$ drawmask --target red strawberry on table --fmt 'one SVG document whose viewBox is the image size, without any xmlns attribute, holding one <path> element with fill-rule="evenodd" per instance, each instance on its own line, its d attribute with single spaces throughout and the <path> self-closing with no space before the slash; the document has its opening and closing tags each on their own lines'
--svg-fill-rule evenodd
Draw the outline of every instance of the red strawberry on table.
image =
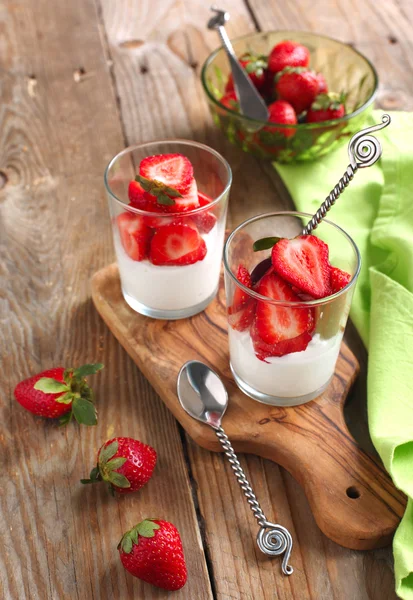
<svg viewBox="0 0 413 600">
<path fill-rule="evenodd" d="M 132 260 L 141 261 L 147 257 L 148 253 L 150 240 L 152 236 L 152 231 L 145 221 L 145 217 L 142 217 L 131 212 L 123 212 L 116 218 L 122 245 L 126 253 Z"/>
<path fill-rule="evenodd" d="M 266 76 L 267 60 L 266 56 L 253 53 L 247 53 L 239 58 L 239 61 L 248 74 L 252 82 L 258 90 L 261 90 L 265 84 L 266 80 Z M 234 86 L 232 74 L 230 74 L 227 81 L 225 88 L 226 93 L 234 91 Z"/>
<path fill-rule="evenodd" d="M 330 281 L 330 275 L 329 252 L 328 246 L 319 238 L 313 235 L 302 235 L 292 239 L 282 239 L 273 246 L 272 253 L 272 262 L 274 269 L 283 279 L 303 292 L 309 294 L 314 298 L 323 298 L 331 294 Z"/>
<path fill-rule="evenodd" d="M 316 74 L 312 71 L 302 67 L 287 67 L 276 76 L 275 90 L 279 99 L 284 100 L 290 103 L 298 114 L 310 107 L 318 92 L 318 82 Z"/>
<path fill-rule="evenodd" d="M 132 438 L 124 437 L 119 437 L 106 441 L 98 451 L 97 460 L 97 466 L 92 469 L 89 479 L 82 479 L 80 482 L 85 484 L 103 481 L 108 483 L 111 491 L 116 491 L 120 493 L 130 493 L 138 490 L 146 484 L 152 476 L 156 464 L 157 456 L 156 452 L 152 447 Z"/>
<path fill-rule="evenodd" d="M 301 44 L 289 40 L 285 40 L 275 45 L 268 58 L 268 68 L 271 72 L 276 73 L 283 70 L 286 67 L 307 67 L 310 59 L 310 54 L 308 49 Z"/>
<path fill-rule="evenodd" d="M 314 328 L 314 314 L 312 308 L 276 305 L 269 302 L 257 300 L 255 325 L 256 327 L 256 333 L 263 342 L 270 345 L 291 340 L 306 333 L 310 334 Z M 294 294 L 289 284 L 274 272 L 269 272 L 260 280 L 256 288 L 258 293 L 274 300 L 289 302 L 300 302 L 299 298 Z M 303 337 L 306 341 L 305 348 L 311 338 L 312 335 Z"/>
<path fill-rule="evenodd" d="M 187 571 L 181 539 L 178 531 L 174 525 L 166 521 L 158 519 L 146 519 L 141 522 L 124 534 L 118 546 L 121 561 L 126 570 L 136 577 L 157 587 L 170 591 L 180 590 L 187 582 Z"/>
<path fill-rule="evenodd" d="M 243 331 L 249 328 L 254 318 L 255 312 L 255 299 L 253 298 L 246 292 L 237 286 L 235 289 L 233 297 L 232 305 L 228 307 L 228 322 L 232 328 L 238 331 Z M 250 274 L 244 265 L 239 265 L 237 272 L 237 280 L 249 289 L 252 289 L 252 283 Z"/>
<path fill-rule="evenodd" d="M 339 291 L 349 284 L 351 280 L 351 275 L 348 273 L 336 267 L 331 267 L 330 274 L 331 293 L 335 293 Z"/>
<path fill-rule="evenodd" d="M 189 265 L 204 259 L 206 255 L 207 250 L 205 242 L 196 230 L 186 225 L 176 224 L 171 224 L 155 230 L 150 247 L 149 258 L 152 263 L 156 265 Z"/>
<path fill-rule="evenodd" d="M 272 123 L 284 124 L 290 124 L 294 125 L 297 124 L 297 119 L 295 111 L 291 104 L 282 100 L 277 100 L 268 106 L 269 116 L 268 121 Z M 279 133 L 287 138 L 293 136 L 296 131 L 294 128 L 277 128 L 270 126 L 263 129 L 266 131 Z"/>
<path fill-rule="evenodd" d="M 307 113 L 306 120 L 309 123 L 313 123 L 326 121 L 340 118 L 345 115 L 344 98 L 345 96 L 331 93 L 329 94 L 319 94 L 315 99 Z"/>
<path fill-rule="evenodd" d="M 79 423 L 87 425 L 95 425 L 97 421 L 97 415 L 93 400 L 93 393 L 86 381 L 85 377 L 96 373 L 103 368 L 103 364 L 86 364 L 76 369 L 59 367 L 44 371 L 19 383 L 14 390 L 16 400 L 26 409 L 36 415 L 48 418 L 59 418 L 62 425 L 67 423 L 74 417 Z"/>
</svg>

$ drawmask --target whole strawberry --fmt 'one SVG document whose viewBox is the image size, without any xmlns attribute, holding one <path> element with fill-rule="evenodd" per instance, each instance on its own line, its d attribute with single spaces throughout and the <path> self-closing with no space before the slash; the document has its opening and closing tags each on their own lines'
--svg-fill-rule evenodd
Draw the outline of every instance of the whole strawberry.
<svg viewBox="0 0 413 600">
<path fill-rule="evenodd" d="M 275 46 L 272 50 L 268 58 L 268 68 L 271 72 L 276 73 L 283 70 L 286 66 L 295 67 L 307 67 L 310 59 L 310 54 L 308 49 L 304 46 L 298 43 L 288 40 L 284 40 Z"/>
<path fill-rule="evenodd" d="M 234 90 L 227 92 L 221 97 L 219 101 L 221 104 L 227 108 L 236 112 L 239 112 L 239 103 L 236 95 Z"/>
<path fill-rule="evenodd" d="M 61 424 L 65 425 L 74 417 L 79 423 L 91 426 L 97 424 L 97 416 L 96 409 L 93 403 L 93 392 L 86 382 L 85 377 L 96 373 L 103 368 L 103 364 L 86 364 L 76 369 L 59 367 L 44 371 L 19 383 L 14 390 L 16 400 L 26 409 L 36 415 L 48 418 L 59 418 Z"/>
<path fill-rule="evenodd" d="M 345 96 L 331 93 L 329 94 L 319 94 L 315 99 L 307 113 L 306 120 L 309 123 L 313 123 L 326 121 L 340 118 L 345 115 L 345 108 L 344 106 Z"/>
<path fill-rule="evenodd" d="M 118 546 L 121 561 L 124 567 L 134 576 L 157 587 L 170 591 L 180 590 L 185 584 L 187 579 L 187 570 L 180 535 L 174 525 L 166 521 L 157 519 L 146 519 L 124 534 Z"/>
<path fill-rule="evenodd" d="M 157 456 L 156 452 L 152 447 L 132 438 L 124 437 L 118 437 L 107 441 L 98 451 L 97 460 L 97 466 L 93 468 L 90 474 L 90 479 L 82 479 L 81 483 L 86 484 L 104 481 L 108 483 L 112 492 L 116 491 L 120 493 L 128 493 L 136 491 L 143 487 L 151 478 L 156 464 Z"/>
<path fill-rule="evenodd" d="M 239 61 L 248 74 L 252 82 L 258 90 L 262 89 L 266 80 L 266 76 L 267 60 L 266 56 L 249 52 L 240 57 Z M 226 93 L 234 91 L 234 84 L 232 74 L 230 74 L 227 81 L 225 88 Z"/>
<path fill-rule="evenodd" d="M 268 106 L 269 117 L 268 119 L 271 123 L 286 124 L 290 124 L 294 125 L 297 124 L 297 119 L 296 114 L 292 105 L 285 101 L 281 100 L 277 100 Z M 276 132 L 288 138 L 294 135 L 296 131 L 294 128 L 277 128 L 272 127 L 264 129 L 272 132 Z"/>
<path fill-rule="evenodd" d="M 275 90 L 279 99 L 284 100 L 290 103 L 298 114 L 309 108 L 317 95 L 319 84 L 316 73 L 307 69 L 300 67 L 286 67 L 282 72 L 278 74 L 275 80 Z"/>
</svg>

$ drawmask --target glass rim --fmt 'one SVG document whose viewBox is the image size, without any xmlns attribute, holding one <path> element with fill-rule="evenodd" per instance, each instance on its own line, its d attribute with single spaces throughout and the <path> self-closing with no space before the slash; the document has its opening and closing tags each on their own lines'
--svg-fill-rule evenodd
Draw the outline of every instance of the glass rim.
<svg viewBox="0 0 413 600">
<path fill-rule="evenodd" d="M 326 223 L 331 226 L 344 236 L 350 244 L 354 251 L 357 259 L 357 267 L 349 283 L 339 291 L 324 298 L 315 299 L 308 301 L 292 302 L 276 300 L 266 296 L 262 295 L 246 286 L 238 280 L 228 264 L 228 250 L 231 243 L 236 234 L 246 226 L 258 220 L 271 217 L 284 216 L 305 217 L 312 218 L 313 214 L 297 211 L 277 211 L 279 212 L 264 213 L 248 219 L 244 221 L 234 229 L 227 239 L 224 245 L 223 256 L 223 260 L 225 271 L 232 279 L 239 288 L 253 298 L 270 303 L 274 305 L 288 307 L 313 307 L 328 304 L 341 296 L 354 286 L 357 280 L 361 267 L 361 255 L 355 242 L 349 234 L 337 224 L 327 219 L 323 219 L 322 223 Z"/>
<path fill-rule="evenodd" d="M 148 217 L 166 218 L 176 216 L 187 216 L 197 214 L 210 209 L 216 205 L 228 192 L 232 183 L 232 171 L 230 165 L 222 155 L 212 148 L 204 144 L 195 141 L 178 138 L 157 140 L 129 146 L 115 155 L 109 162 L 106 167 L 104 173 L 104 182 L 106 191 L 110 197 L 125 209 L 133 213 Z M 157 144 L 170 144 L 172 143 L 193 146 L 210 153 L 222 163 L 227 173 L 227 181 L 221 194 L 206 206 L 202 206 L 192 210 L 160 213 L 147 211 L 128 205 L 114 194 L 110 187 L 108 179 L 109 170 L 118 159 L 127 154 L 150 145 Z"/>
<path fill-rule="evenodd" d="M 363 54 L 358 50 L 347 44 L 329 36 L 314 33 L 310 31 L 300 30 L 270 30 L 270 31 L 251 33 L 231 39 L 233 44 L 249 38 L 261 36 L 265 34 L 306 34 L 315 37 L 329 40 L 334 42 L 349 49 L 365 61 L 373 73 L 374 83 L 373 91 L 367 100 L 355 110 L 350 113 L 346 114 L 342 117 L 317 123 L 277 124 L 273 124 L 281 129 L 286 128 L 299 130 L 300 128 L 305 129 L 313 129 L 340 123 L 345 123 L 351 118 L 358 115 L 374 102 L 378 92 L 379 80 L 377 71 L 371 61 Z M 204 91 L 211 102 L 226 113 L 232 116 L 236 116 L 242 121 L 253 124 L 268 125 L 268 121 L 257 120 L 242 114 L 231 109 L 222 104 L 211 92 L 207 83 L 206 76 L 206 72 L 209 65 L 214 59 L 219 52 L 223 50 L 223 46 L 218 46 L 206 59 L 202 67 L 201 74 L 201 80 Z"/>
</svg>

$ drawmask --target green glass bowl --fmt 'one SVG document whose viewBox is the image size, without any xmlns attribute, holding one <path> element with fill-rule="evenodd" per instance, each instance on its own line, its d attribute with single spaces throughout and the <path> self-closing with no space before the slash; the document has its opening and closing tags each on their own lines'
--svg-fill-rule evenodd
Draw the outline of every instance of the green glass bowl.
<svg viewBox="0 0 413 600">
<path fill-rule="evenodd" d="M 375 68 L 363 55 L 348 45 L 327 37 L 307 32 L 291 31 L 272 31 L 243 36 L 232 41 L 236 55 L 240 56 L 249 51 L 267 55 L 276 44 L 283 40 L 292 40 L 305 45 L 310 50 L 310 68 L 323 74 L 327 82 L 329 91 L 344 92 L 348 95 L 345 102 L 347 114 L 343 118 L 317 123 L 305 123 L 294 125 L 282 125 L 270 126 L 265 122 L 251 119 L 223 106 L 219 101 L 224 92 L 225 83 L 230 71 L 227 57 L 222 47 L 214 51 L 207 59 L 203 66 L 201 76 L 203 86 L 214 121 L 230 141 L 244 150 L 258 157 L 285 163 L 314 160 L 345 144 L 354 133 L 362 128 L 367 116 L 371 113 L 375 96 L 378 88 L 378 78 Z M 295 129 L 294 135 L 285 138 L 282 129 Z"/>
</svg>

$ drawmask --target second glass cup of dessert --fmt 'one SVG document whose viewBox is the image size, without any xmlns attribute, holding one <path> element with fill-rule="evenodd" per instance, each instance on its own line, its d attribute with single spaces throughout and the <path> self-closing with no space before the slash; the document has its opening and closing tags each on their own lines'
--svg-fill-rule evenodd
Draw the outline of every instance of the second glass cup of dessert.
<svg viewBox="0 0 413 600">
<path fill-rule="evenodd" d="M 184 140 L 167 140 L 147 143 L 127 148 L 112 159 L 105 172 L 105 183 L 112 221 L 114 241 L 124 299 L 136 311 L 144 315 L 160 319 L 179 319 L 194 315 L 205 309 L 215 296 L 218 288 L 228 200 L 232 177 L 230 167 L 223 157 L 214 150 L 202 144 Z"/>
<path fill-rule="evenodd" d="M 244 393 L 260 402 L 280 406 L 293 406 L 305 403 L 319 396 L 327 387 L 333 376 L 360 266 L 360 256 L 356 245 L 348 234 L 332 222 L 324 220 L 310 236 L 300 236 L 312 215 L 298 212 L 281 212 L 257 216 L 243 223 L 229 236 L 224 249 L 225 282 L 227 302 L 230 364 L 235 381 Z"/>
</svg>

